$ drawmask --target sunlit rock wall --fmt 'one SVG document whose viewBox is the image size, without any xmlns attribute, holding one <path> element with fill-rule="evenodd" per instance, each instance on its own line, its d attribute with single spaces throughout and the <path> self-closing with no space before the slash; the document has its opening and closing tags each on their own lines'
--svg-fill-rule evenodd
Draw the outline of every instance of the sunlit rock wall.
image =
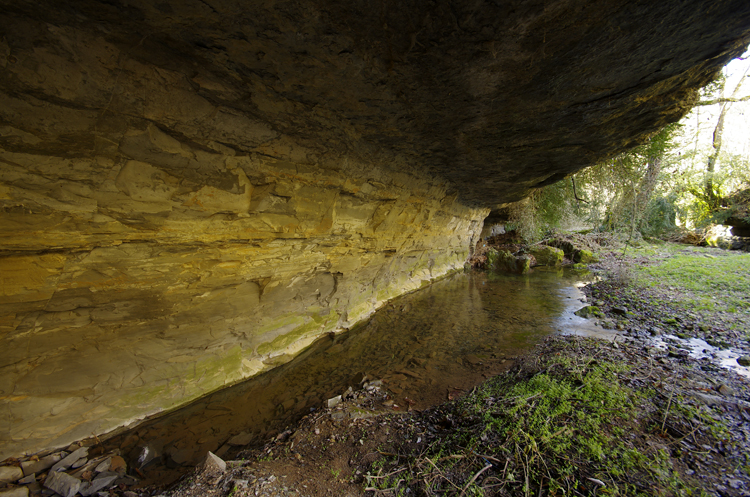
<svg viewBox="0 0 750 497">
<path fill-rule="evenodd" d="M 389 298 L 415 288 L 462 265 L 489 209 L 496 224 L 508 203 L 644 141 L 664 124 L 678 120 L 725 62 L 742 53 L 750 40 L 750 3 L 745 0 L 658 2 L 565 0 L 488 2 L 454 0 L 383 2 L 363 0 L 64 0 L 0 0 L 0 367 L 0 457 L 61 445 L 178 405 L 286 360 L 320 334 L 351 326 Z"/>
<path fill-rule="evenodd" d="M 462 266 L 487 210 L 462 207 L 441 182 L 412 172 L 395 173 L 339 155 L 310 158 L 305 149 L 267 126 L 203 99 L 182 74 L 139 64 L 104 42 L 78 39 L 73 31 L 55 33 L 60 43 L 17 52 L 4 68 L 26 94 L 1 93 L 0 201 L 3 209 L 0 219 L 0 397 L 0 457 L 56 446 L 108 431 L 146 415 L 166 410 L 285 361 L 323 333 L 344 329 L 362 319 L 387 300 Z M 263 153 L 243 153 L 241 149 L 266 143 Z M 117 105 L 116 118 L 103 108 Z M 82 104 L 94 99 L 99 106 Z"/>
</svg>

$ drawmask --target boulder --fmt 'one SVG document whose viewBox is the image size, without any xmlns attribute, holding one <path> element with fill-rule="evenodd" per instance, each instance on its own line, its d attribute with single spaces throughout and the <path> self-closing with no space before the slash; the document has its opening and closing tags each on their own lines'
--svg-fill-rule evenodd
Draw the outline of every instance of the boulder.
<svg viewBox="0 0 750 497">
<path fill-rule="evenodd" d="M 598 262 L 598 258 L 590 251 L 586 249 L 577 249 L 573 254 L 573 259 L 575 263 L 586 264 Z"/>
<path fill-rule="evenodd" d="M 487 254 L 488 262 L 487 264 L 490 269 L 495 271 L 508 272 L 520 274 L 525 274 L 529 272 L 536 261 L 533 256 L 529 254 L 525 254 L 517 256 L 513 255 L 510 251 L 491 249 Z"/>
<path fill-rule="evenodd" d="M 562 249 L 545 245 L 535 245 L 528 249 L 528 253 L 535 257 L 537 265 L 550 266 L 557 266 L 562 264 L 564 256 L 564 252 Z"/>
</svg>

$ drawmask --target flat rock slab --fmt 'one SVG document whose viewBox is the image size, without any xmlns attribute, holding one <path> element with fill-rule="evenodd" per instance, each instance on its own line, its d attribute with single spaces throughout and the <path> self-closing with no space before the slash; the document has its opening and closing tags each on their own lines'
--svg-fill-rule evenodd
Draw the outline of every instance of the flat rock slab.
<svg viewBox="0 0 750 497">
<path fill-rule="evenodd" d="M 44 485 L 47 488 L 59 494 L 64 497 L 72 497 L 79 491 L 82 481 L 65 473 L 61 472 L 50 471 Z"/>
<path fill-rule="evenodd" d="M 45 456 L 37 461 L 25 461 L 21 463 L 21 466 L 25 475 L 29 475 L 41 472 L 51 467 L 62 459 L 63 455 L 60 453 L 56 453 Z"/>
<path fill-rule="evenodd" d="M 74 465 L 78 461 L 88 455 L 88 447 L 82 447 L 67 455 L 65 458 L 54 464 L 50 470 L 51 474 L 53 472 L 65 471 Z"/>
</svg>

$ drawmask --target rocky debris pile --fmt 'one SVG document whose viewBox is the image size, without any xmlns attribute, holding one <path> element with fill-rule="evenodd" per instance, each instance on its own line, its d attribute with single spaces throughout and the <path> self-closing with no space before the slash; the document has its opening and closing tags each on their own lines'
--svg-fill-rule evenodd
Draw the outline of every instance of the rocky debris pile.
<svg viewBox="0 0 750 497">
<path fill-rule="evenodd" d="M 523 244 L 514 231 L 510 231 L 499 235 L 492 236 L 483 241 L 478 242 L 474 252 L 467 262 L 471 267 L 477 269 L 485 269 L 522 274 L 529 272 L 534 266 L 558 266 L 574 264 L 589 264 L 598 261 L 596 251 L 610 243 L 607 236 L 599 234 L 593 235 L 556 235 L 545 239 L 538 243 L 530 245 Z"/>
<path fill-rule="evenodd" d="M 149 495 L 160 497 L 223 497 L 229 493 L 235 497 L 285 497 L 321 494 L 320 489 L 340 488 L 339 495 L 360 495 L 362 486 L 350 485 L 356 480 L 363 481 L 362 470 L 356 466 L 360 462 L 354 454 L 376 453 L 376 440 L 369 437 L 370 427 L 378 427 L 387 432 L 393 428 L 392 423 L 379 422 L 383 415 L 394 412 L 391 396 L 383 387 L 382 381 L 364 378 L 358 391 L 351 388 L 325 401 L 323 406 L 310 413 L 293 426 L 279 433 L 261 447 L 245 447 L 230 460 L 225 461 L 210 451 L 204 462 L 171 489 L 160 489 L 155 486 L 142 489 Z M 344 471 L 338 467 L 343 460 L 347 467 L 352 463 L 350 478 L 344 479 Z"/>
<path fill-rule="evenodd" d="M 241 459 L 254 452 L 249 446 L 256 440 L 248 431 L 231 436 L 215 453 L 209 450 L 193 472 L 194 476 L 182 480 L 177 490 L 164 490 L 160 484 L 139 488 L 145 476 L 141 471 L 151 463 L 164 457 L 162 448 L 149 444 L 136 444 L 126 439 L 120 447 L 105 453 L 102 445 L 86 446 L 82 443 L 71 445 L 63 451 L 37 455 L 21 460 L 8 460 L 0 469 L 0 497 L 60 496 L 65 497 L 112 496 L 135 497 L 163 492 L 162 495 L 208 495 L 206 488 L 221 489 L 216 495 L 224 495 L 231 490 L 247 490 L 250 495 L 288 495 L 284 493 L 267 493 L 280 483 L 273 477 L 254 476 L 241 470 L 247 462 Z M 364 420 L 393 410 L 393 400 L 383 388 L 383 380 L 371 380 L 365 375 L 360 375 L 357 391 L 350 387 L 339 395 L 327 400 L 324 405 L 301 421 L 303 425 L 326 419 L 339 423 Z M 293 441 L 296 432 L 284 430 L 271 440 L 264 450 Z M 239 452 L 236 460 L 223 461 L 222 456 Z M 168 454 L 169 460 L 175 460 L 175 454 Z M 125 459 L 133 460 L 130 469 Z"/>
<path fill-rule="evenodd" d="M 4 466 L 0 467 L 0 480 L 4 487 L 0 488 L 0 497 L 26 497 L 56 495 L 65 497 L 84 496 L 111 496 L 114 488 L 126 496 L 131 497 L 139 494 L 126 490 L 139 482 L 139 478 L 128 474 L 127 463 L 118 451 L 103 453 L 100 447 L 89 447 L 74 443 L 65 450 L 42 455 L 35 455 L 22 460 L 7 460 Z"/>
</svg>

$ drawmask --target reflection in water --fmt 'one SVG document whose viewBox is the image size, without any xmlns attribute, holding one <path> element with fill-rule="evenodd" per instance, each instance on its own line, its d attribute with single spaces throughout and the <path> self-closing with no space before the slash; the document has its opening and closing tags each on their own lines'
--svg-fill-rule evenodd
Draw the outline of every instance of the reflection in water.
<svg viewBox="0 0 750 497">
<path fill-rule="evenodd" d="M 349 332 L 322 338 L 291 362 L 245 382 L 207 396 L 182 409 L 153 420 L 111 440 L 107 445 L 120 446 L 134 461 L 145 443 L 161 454 L 171 468 L 198 463 L 208 450 L 215 451 L 234 435 L 246 431 L 256 443 L 263 441 L 350 386 L 357 388 L 362 375 L 375 379 L 382 379 L 397 405 L 421 409 L 444 401 L 510 366 L 509 358 L 529 349 L 549 334 L 583 324 L 572 312 L 581 307 L 581 294 L 574 285 L 581 280 L 573 271 L 538 269 L 529 275 L 494 274 L 478 272 L 460 273 L 436 282 L 424 289 L 396 299 L 377 312 L 364 324 Z M 179 474 L 168 470 L 157 463 L 144 469 L 150 479 L 164 481 Z"/>
</svg>

